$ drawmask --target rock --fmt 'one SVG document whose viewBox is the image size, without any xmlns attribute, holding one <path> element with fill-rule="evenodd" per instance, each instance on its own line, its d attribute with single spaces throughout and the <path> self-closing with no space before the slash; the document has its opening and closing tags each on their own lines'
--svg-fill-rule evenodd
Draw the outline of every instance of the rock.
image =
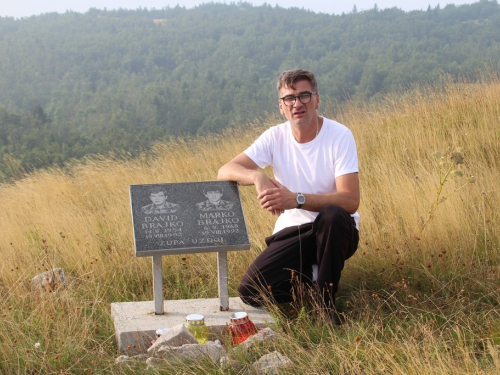
<svg viewBox="0 0 500 375">
<path fill-rule="evenodd" d="M 64 289 L 68 287 L 68 280 L 63 269 L 61 268 L 54 268 L 36 276 L 32 278 L 31 283 L 31 290 L 39 290 L 42 292 L 53 292 L 60 289 Z"/>
<path fill-rule="evenodd" d="M 147 349 L 147 354 L 153 355 L 160 349 L 164 347 L 179 347 L 185 344 L 196 344 L 198 343 L 192 332 L 187 329 L 183 324 L 178 324 L 165 332 L 156 340 L 152 346 Z"/>
<path fill-rule="evenodd" d="M 195 360 L 205 356 L 209 356 L 213 362 L 219 361 L 222 356 L 226 354 L 226 352 L 220 341 L 216 340 L 217 341 L 209 341 L 204 344 L 186 344 L 179 347 L 172 347 L 164 346 L 157 350 L 157 356 L 169 362 L 176 362 L 188 360 Z"/>
<path fill-rule="evenodd" d="M 246 350 L 253 348 L 256 344 L 268 341 L 270 342 L 274 340 L 277 336 L 277 335 L 271 328 L 267 327 L 265 328 L 260 330 L 255 334 L 251 336 L 244 341 L 239 346 Z"/>
<path fill-rule="evenodd" d="M 120 356 L 115 359 L 115 363 L 118 364 L 120 364 L 128 362 L 131 360 L 129 356 L 125 355 L 122 355 Z"/>
<path fill-rule="evenodd" d="M 235 372 L 239 373 L 245 368 L 245 364 L 242 363 L 238 361 L 234 360 L 227 356 L 225 356 L 221 358 L 219 362 L 221 367 L 224 371 L 228 371 L 231 370 Z"/>
<path fill-rule="evenodd" d="M 131 359 L 135 361 L 144 362 L 145 362 L 150 358 L 152 358 L 149 355 L 145 354 L 137 354 L 139 355 L 132 356 Z"/>
<path fill-rule="evenodd" d="M 118 364 L 120 364 L 133 361 L 143 362 L 147 362 L 147 359 L 151 358 L 147 355 L 143 354 L 138 354 L 140 355 L 132 356 L 122 355 L 115 359 L 115 363 Z"/>
<path fill-rule="evenodd" d="M 277 375 L 281 372 L 279 370 L 288 369 L 293 366 L 293 362 L 289 358 L 284 356 L 278 352 L 274 351 L 261 357 L 258 361 L 254 362 L 252 365 L 258 374 Z"/>
<path fill-rule="evenodd" d="M 165 364 L 167 362 L 163 359 L 162 359 L 154 357 L 149 357 L 146 361 L 147 366 L 147 370 L 151 370 L 155 368 Z"/>
</svg>

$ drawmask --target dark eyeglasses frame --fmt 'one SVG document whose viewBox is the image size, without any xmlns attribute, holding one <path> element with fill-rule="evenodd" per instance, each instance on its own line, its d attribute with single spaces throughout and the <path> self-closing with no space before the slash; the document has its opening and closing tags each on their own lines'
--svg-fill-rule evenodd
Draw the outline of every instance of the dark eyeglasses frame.
<svg viewBox="0 0 500 375">
<path fill-rule="evenodd" d="M 294 105 L 295 105 L 297 99 L 303 104 L 308 104 L 312 100 L 312 96 L 317 94 L 317 92 L 304 92 L 297 96 L 291 95 L 287 95 L 283 97 L 279 98 L 279 100 L 282 100 L 285 105 L 290 107 Z M 289 104 L 287 104 L 285 100 L 289 100 L 290 99 L 293 98 L 293 103 Z M 304 101 L 304 96 L 309 98 L 305 103 Z"/>
</svg>

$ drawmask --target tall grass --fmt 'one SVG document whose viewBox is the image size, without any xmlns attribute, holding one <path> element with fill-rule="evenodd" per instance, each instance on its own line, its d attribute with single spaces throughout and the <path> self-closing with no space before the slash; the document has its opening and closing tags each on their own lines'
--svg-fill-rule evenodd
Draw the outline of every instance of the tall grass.
<svg viewBox="0 0 500 375">
<path fill-rule="evenodd" d="M 500 216 L 497 208 L 500 196 L 500 79 L 492 74 L 478 83 L 445 81 L 435 86 L 415 87 L 372 104 L 351 103 L 339 108 L 325 108 L 323 114 L 347 125 L 355 135 L 359 151 L 361 190 L 361 240 L 359 249 L 345 267 L 337 300 L 345 313 L 345 324 L 339 329 L 309 315 L 308 310 L 293 306 L 299 315 L 288 319 L 280 311 L 274 310 L 281 339 L 270 348 L 260 348 L 263 354 L 274 348 L 293 359 L 295 366 L 289 373 L 494 374 L 500 369 L 500 310 L 499 306 L 500 266 L 499 238 Z M 218 167 L 246 148 L 262 130 L 279 121 L 276 117 L 203 138 L 176 139 L 158 144 L 135 159 L 126 155 L 89 158 L 82 162 L 73 162 L 64 169 L 56 168 L 35 172 L 14 183 L 0 186 L 0 253 L 0 373 L 134 373 L 138 368 L 115 366 L 116 348 L 110 313 L 110 302 L 152 300 L 151 259 L 134 256 L 128 186 L 132 184 L 215 180 Z M 165 299 L 217 297 L 215 253 L 163 257 Z M 232 296 L 248 264 L 264 248 L 264 239 L 272 230 L 274 219 L 256 205 L 254 187 L 240 188 L 252 246 L 250 251 L 229 253 L 229 282 Z M 62 267 L 70 277 L 70 288 L 43 295 L 30 289 L 30 278 L 52 267 Z M 165 371 L 191 373 L 220 373 L 218 366 L 204 361 Z M 459 147 L 463 163 L 455 157 Z"/>
</svg>

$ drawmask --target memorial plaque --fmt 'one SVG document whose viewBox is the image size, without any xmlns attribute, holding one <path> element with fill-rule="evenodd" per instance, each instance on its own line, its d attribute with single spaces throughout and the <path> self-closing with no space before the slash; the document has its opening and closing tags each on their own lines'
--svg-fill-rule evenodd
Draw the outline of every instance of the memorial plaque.
<svg viewBox="0 0 500 375">
<path fill-rule="evenodd" d="M 237 183 L 226 181 L 207 181 L 201 182 L 130 185 L 130 193 L 136 256 L 146 256 L 224 251 L 229 250 L 249 250 L 250 243 Z"/>
</svg>

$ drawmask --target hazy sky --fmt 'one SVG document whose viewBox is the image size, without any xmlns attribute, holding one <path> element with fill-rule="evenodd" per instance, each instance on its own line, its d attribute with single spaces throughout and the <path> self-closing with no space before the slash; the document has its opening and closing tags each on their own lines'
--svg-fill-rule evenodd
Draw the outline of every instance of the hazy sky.
<svg viewBox="0 0 500 375">
<path fill-rule="evenodd" d="M 106 9 L 110 10 L 120 8 L 131 9 L 136 9 L 140 7 L 160 9 L 167 6 L 174 7 L 178 4 L 190 8 L 205 3 L 230 3 L 231 1 L 183 0 L 0 0 L 0 16 L 6 16 L 18 18 L 50 12 L 63 13 L 68 10 L 84 13 L 90 8 Z M 442 8 L 448 4 L 460 5 L 474 3 L 479 0 L 355 0 L 351 1 L 341 0 L 270 0 L 266 1 L 256 0 L 245 0 L 257 6 L 265 3 L 286 8 L 293 7 L 305 8 L 315 12 L 338 14 L 351 11 L 356 4 L 358 11 L 372 9 L 376 3 L 379 9 L 397 7 L 405 11 L 414 10 L 425 10 L 429 5 L 433 8 L 439 4 Z"/>
</svg>

